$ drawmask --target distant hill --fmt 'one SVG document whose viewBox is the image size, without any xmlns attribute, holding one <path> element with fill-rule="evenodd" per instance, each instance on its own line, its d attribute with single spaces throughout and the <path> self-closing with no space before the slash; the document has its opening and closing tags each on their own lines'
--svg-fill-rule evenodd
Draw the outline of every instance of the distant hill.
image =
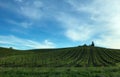
<svg viewBox="0 0 120 77">
<path fill-rule="evenodd" d="M 1 48 L 0 46 L 0 66 L 3 67 L 95 67 L 112 66 L 116 66 L 120 64 L 120 50 L 110 49 L 98 47 L 90 46 L 80 46 L 78 47 L 65 48 L 55 49 L 41 49 L 25 50 L 16 50 L 8 48 Z"/>
</svg>

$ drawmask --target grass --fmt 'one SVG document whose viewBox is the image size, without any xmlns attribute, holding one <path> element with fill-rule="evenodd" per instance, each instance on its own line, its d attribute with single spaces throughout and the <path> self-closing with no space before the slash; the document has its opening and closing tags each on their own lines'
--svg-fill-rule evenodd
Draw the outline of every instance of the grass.
<svg viewBox="0 0 120 77">
<path fill-rule="evenodd" d="M 120 50 L 114 50 L 102 48 L 94 47 L 74 47 L 72 48 L 56 49 L 50 49 L 32 50 L 22 51 L 5 49 L 2 51 L 0 51 L 0 66 L 7 67 L 27 67 L 25 66 L 32 67 L 89 67 L 96 66 L 94 67 L 111 66 L 116 66 L 116 64 L 118 65 L 120 61 Z"/>
<path fill-rule="evenodd" d="M 12 68 L 8 67 L 10 68 L 1 67 L 0 70 L 1 68 L 0 73 L 0 77 L 120 77 L 120 68 L 116 67 L 78 67 L 80 68 L 71 67 L 67 68 L 69 67 L 56 68 L 52 67 L 44 67 L 40 68 L 30 67 L 32 68 L 22 67 Z"/>
<path fill-rule="evenodd" d="M 44 49 L 22 50 L 18 50 L 6 48 L 0 48 L 0 77 L 120 77 L 120 50 L 103 48 L 97 47 L 85 46 L 82 46 L 78 47 L 65 48 L 57 49 Z"/>
</svg>

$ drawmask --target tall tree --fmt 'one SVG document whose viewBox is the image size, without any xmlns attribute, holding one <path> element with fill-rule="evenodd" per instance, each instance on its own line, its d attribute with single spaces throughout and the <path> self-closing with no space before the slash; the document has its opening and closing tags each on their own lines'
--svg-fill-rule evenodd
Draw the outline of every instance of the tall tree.
<svg viewBox="0 0 120 77">
<path fill-rule="evenodd" d="M 92 40 L 92 42 L 91 46 L 95 46 L 94 42 Z"/>
</svg>

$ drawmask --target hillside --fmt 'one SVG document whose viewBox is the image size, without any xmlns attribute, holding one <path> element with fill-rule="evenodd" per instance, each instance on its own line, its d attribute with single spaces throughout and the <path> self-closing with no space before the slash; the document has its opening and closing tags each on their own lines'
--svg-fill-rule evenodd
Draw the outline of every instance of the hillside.
<svg viewBox="0 0 120 77">
<path fill-rule="evenodd" d="M 120 50 L 110 49 L 97 47 L 89 46 L 83 46 L 79 47 L 64 48 L 58 49 L 43 49 L 23 50 L 25 51 L 11 49 L 7 48 L 0 48 L 0 66 L 3 67 L 92 67 L 111 66 L 115 66 L 119 65 L 120 61 Z"/>
</svg>

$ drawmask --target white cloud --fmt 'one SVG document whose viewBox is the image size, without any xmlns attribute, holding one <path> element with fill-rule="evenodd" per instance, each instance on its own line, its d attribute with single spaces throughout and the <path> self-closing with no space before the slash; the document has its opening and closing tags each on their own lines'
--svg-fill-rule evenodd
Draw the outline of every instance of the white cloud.
<svg viewBox="0 0 120 77">
<path fill-rule="evenodd" d="M 17 12 L 15 11 L 19 8 L 14 7 L 16 6 L 14 5 L 9 2 L 0 1 L 0 7 L 8 11 L 8 10 L 10 11 Z"/>
<path fill-rule="evenodd" d="M 43 4 L 41 1 L 36 0 L 32 2 L 33 1 L 30 1 L 23 4 L 25 5 L 20 6 L 19 13 L 23 14 L 22 15 L 27 17 L 31 19 L 40 19 L 43 15 L 43 13 L 41 9 L 42 9 L 44 5 Z"/>
<path fill-rule="evenodd" d="M 68 16 L 67 12 L 65 15 L 59 16 L 60 19 L 64 26 L 68 25 L 67 26 L 66 30 L 67 34 L 66 36 L 67 36 L 73 40 L 77 41 L 81 41 L 86 40 L 86 41 L 90 39 L 93 40 L 95 40 L 97 45 L 99 45 L 107 47 L 116 48 L 120 48 L 120 29 L 120 21 L 119 23 L 120 17 L 120 0 L 93 0 L 90 2 L 86 4 L 83 4 L 78 1 L 80 0 L 68 0 L 67 2 L 72 6 L 72 10 L 80 14 L 82 13 L 86 13 L 90 16 L 85 20 L 80 20 L 83 18 L 78 17 L 74 17 L 73 18 L 74 14 L 70 16 Z M 89 24 L 88 20 L 89 21 L 93 23 L 94 24 Z"/>
<path fill-rule="evenodd" d="M 33 3 L 34 7 L 39 8 L 43 7 L 44 6 L 42 2 L 38 0 L 39 1 L 34 1 Z"/>
<path fill-rule="evenodd" d="M 71 29 L 73 30 L 69 29 L 66 31 L 66 36 L 74 41 L 84 41 L 90 39 L 90 37 L 88 36 L 90 36 L 92 32 L 90 32 L 90 29 L 87 29 L 80 27 L 77 29 Z"/>
<path fill-rule="evenodd" d="M 7 5 L 9 4 L 3 5 L 5 4 L 0 3 L 0 6 L 3 7 L 7 6 L 6 8 L 12 9 L 13 8 L 17 8 L 14 10 L 18 9 L 20 14 L 31 19 L 38 19 L 38 20 L 44 16 L 42 15 L 46 15 L 46 11 L 47 12 L 51 14 L 51 11 L 53 15 L 57 17 L 57 18 L 62 24 L 65 29 L 65 36 L 69 38 L 74 41 L 80 41 L 95 40 L 98 45 L 115 48 L 119 48 L 120 44 L 120 39 L 119 41 L 120 35 L 120 15 L 120 0 L 88 0 L 84 1 L 87 3 L 83 3 L 81 2 L 85 0 L 64 0 L 72 6 L 68 8 L 69 9 L 64 9 L 62 12 L 65 12 L 61 14 L 61 10 L 56 13 L 54 11 L 56 10 L 54 9 L 51 10 L 51 7 L 54 7 L 57 9 L 59 9 L 54 6 L 56 6 L 57 5 L 49 6 L 48 6 L 41 2 L 41 0 L 36 0 L 30 1 L 32 0 L 24 2 L 20 5 L 20 8 L 13 7 L 9 6 Z M 20 25 L 26 28 L 29 26 L 31 26 L 31 23 L 27 22 L 17 22 L 11 21 L 11 23 L 18 25 Z M 48 10 L 44 11 L 46 10 L 42 9 L 46 7 L 49 7 Z M 24 1 L 22 0 L 15 0 L 18 1 Z M 59 12 L 60 14 L 60 15 L 58 14 Z M 86 16 L 84 15 L 85 13 L 86 15 Z M 87 17 L 86 19 L 84 18 Z M 88 14 L 88 18 L 87 16 Z M 88 1 L 90 2 L 87 2 Z M 71 8 L 72 7 L 72 10 Z M 67 11 L 64 11 L 65 10 Z M 93 24 L 90 24 L 91 23 Z"/>
<path fill-rule="evenodd" d="M 94 40 L 97 45 L 109 48 L 120 49 L 120 38 L 119 40 L 120 37 L 118 36 L 119 37 L 115 36 L 102 36 L 101 39 L 96 39 Z"/>
<path fill-rule="evenodd" d="M 8 23 L 18 26 L 25 28 L 30 28 L 32 26 L 32 22 L 19 22 L 12 20 L 6 20 Z"/>
<path fill-rule="evenodd" d="M 89 24 L 85 23 L 80 19 L 71 15 L 63 13 L 62 13 L 57 17 L 60 22 L 62 22 L 63 27 L 67 30 L 65 32 L 65 36 L 66 36 L 72 40 L 75 41 L 85 41 L 90 39 L 93 35 L 92 33 L 94 32 L 94 27 L 91 25 L 87 25 Z"/>
<path fill-rule="evenodd" d="M 55 46 L 56 45 L 52 42 L 48 40 L 44 40 L 43 42 L 39 42 L 27 39 L 24 39 L 16 37 L 12 35 L 8 36 L 0 36 L 0 40 L 1 38 L 0 43 L 1 44 L 3 45 L 1 46 L 6 46 L 6 45 L 10 47 L 13 47 L 19 49 L 27 49 L 40 48 L 54 48 Z"/>
<path fill-rule="evenodd" d="M 14 0 L 17 2 L 23 2 L 23 0 Z"/>
<path fill-rule="evenodd" d="M 3 9 L 8 10 L 13 12 L 19 15 L 20 15 L 20 16 L 25 18 L 25 17 L 29 19 L 33 19 L 33 20 L 37 19 L 37 20 L 41 18 L 43 15 L 44 14 L 42 9 L 44 8 L 42 7 L 45 7 L 43 3 L 41 2 L 43 1 L 37 0 L 14 0 L 14 3 L 10 2 L 1 2 L 0 0 L 0 7 L 5 8 Z"/>
<path fill-rule="evenodd" d="M 63 12 L 58 15 L 57 14 L 57 18 L 62 24 L 65 29 L 65 36 L 69 38 L 74 41 L 80 41 L 95 40 L 98 45 L 115 48 L 119 48 L 120 44 L 119 45 L 120 41 L 119 39 L 120 37 L 120 21 L 119 23 L 120 17 L 120 0 L 116 0 L 112 1 L 108 0 L 92 0 L 88 3 L 81 3 L 80 0 L 67 0 L 68 3 L 72 6 L 72 10 L 73 13 L 66 12 L 63 13 Z M 43 3 L 37 0 L 32 3 L 24 4 L 26 5 L 22 6 L 20 11 L 21 11 L 23 15 L 28 17 L 32 19 L 38 19 L 42 17 L 43 15 L 43 11 L 42 13 L 41 9 L 44 5 Z M 89 16 L 85 21 L 84 17 L 86 16 L 83 16 L 83 18 L 81 13 L 87 14 Z M 74 12 L 78 14 L 73 14 Z M 90 22 L 94 24 L 92 24 L 88 23 Z M 79 15 L 81 16 L 76 16 Z M 71 11 L 71 8 L 70 9 Z"/>
</svg>

